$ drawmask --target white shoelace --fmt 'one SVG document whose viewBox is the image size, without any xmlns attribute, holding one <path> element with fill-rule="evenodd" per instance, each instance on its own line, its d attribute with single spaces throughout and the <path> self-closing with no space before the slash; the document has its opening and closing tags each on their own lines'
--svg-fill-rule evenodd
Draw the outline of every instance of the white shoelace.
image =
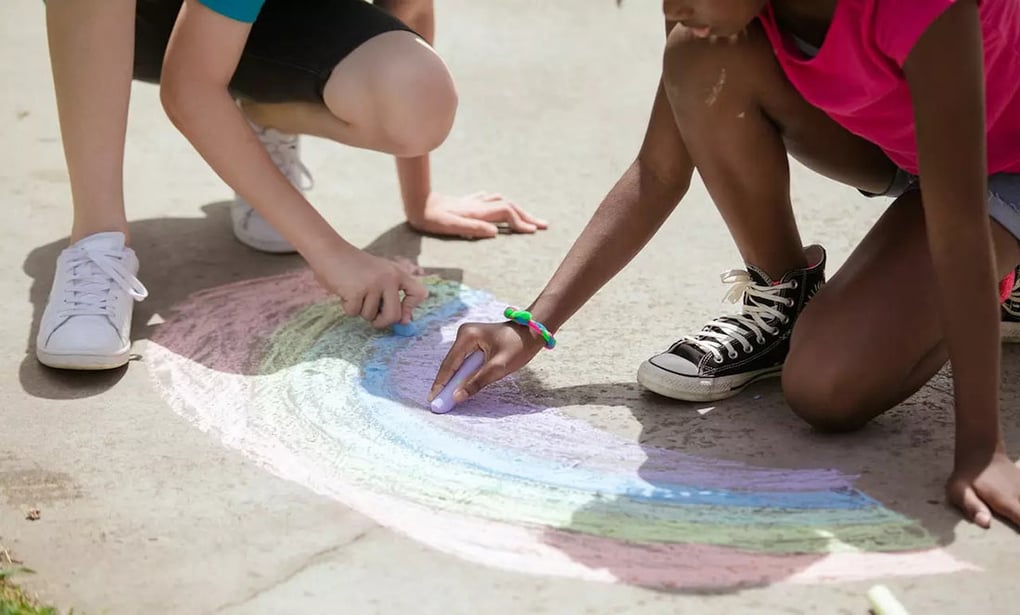
<svg viewBox="0 0 1020 615">
<path fill-rule="evenodd" d="M 148 291 L 140 281 L 124 264 L 122 251 L 91 248 L 74 248 L 67 262 L 67 285 L 65 289 L 65 302 L 68 307 L 59 313 L 60 318 L 87 315 L 111 316 L 111 311 L 114 307 L 110 300 L 110 293 L 116 284 L 138 302 L 148 297 Z"/>
<path fill-rule="evenodd" d="M 790 321 L 788 316 L 778 309 L 775 305 L 793 306 L 794 300 L 780 296 L 781 291 L 797 288 L 797 280 L 773 286 L 763 286 L 755 284 L 749 273 L 743 270 L 732 270 L 721 275 L 722 282 L 732 286 L 723 300 L 734 304 L 740 302 L 746 294 L 749 299 L 739 314 L 720 317 L 712 321 L 696 335 L 683 338 L 679 343 L 690 343 L 704 352 L 711 354 L 717 363 L 722 363 L 724 349 L 731 360 L 738 357 L 735 345 L 739 343 L 745 352 L 750 353 L 754 349 L 750 341 L 751 336 L 760 344 L 767 342 L 763 334 L 776 334 L 780 330 L 772 323 L 785 324 Z"/>
</svg>

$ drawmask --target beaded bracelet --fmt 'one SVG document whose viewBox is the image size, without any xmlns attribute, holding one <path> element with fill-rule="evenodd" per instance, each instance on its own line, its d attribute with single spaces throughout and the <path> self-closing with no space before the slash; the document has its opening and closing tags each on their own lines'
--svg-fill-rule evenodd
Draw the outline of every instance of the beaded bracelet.
<svg viewBox="0 0 1020 615">
<path fill-rule="evenodd" d="M 544 325 L 539 322 L 532 319 L 532 315 L 528 311 L 518 310 L 512 307 L 507 307 L 504 311 L 504 317 L 516 323 L 527 327 L 543 339 L 547 349 L 553 349 L 556 345 L 555 337 L 550 333 Z"/>
</svg>

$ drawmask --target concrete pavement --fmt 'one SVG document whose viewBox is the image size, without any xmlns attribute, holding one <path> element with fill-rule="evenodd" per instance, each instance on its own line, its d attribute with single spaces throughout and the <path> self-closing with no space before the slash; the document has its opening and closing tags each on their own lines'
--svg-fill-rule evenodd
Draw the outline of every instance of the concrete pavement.
<svg viewBox="0 0 1020 615">
<path fill-rule="evenodd" d="M 648 355 L 716 315 L 723 292 L 716 273 L 740 265 L 736 252 L 700 184 L 648 248 L 564 330 L 557 354 L 544 356 L 519 380 L 522 392 L 582 431 L 609 433 L 630 453 L 673 460 L 684 454 L 711 461 L 714 479 L 722 480 L 719 461 L 788 473 L 836 471 L 853 479 L 855 501 L 885 521 L 860 520 L 861 532 L 832 535 L 806 559 L 789 550 L 760 562 L 761 578 L 717 573 L 710 588 L 645 581 L 643 561 L 661 561 L 660 575 L 714 565 L 695 550 L 670 561 L 664 541 L 644 543 L 646 557 L 624 550 L 583 551 L 562 537 L 590 534 L 585 518 L 627 517 L 617 502 L 591 497 L 528 562 L 548 563 L 548 574 L 498 559 L 495 548 L 432 548 L 406 523 L 365 514 L 374 509 L 357 498 L 319 496 L 299 480 L 285 480 L 255 463 L 247 445 L 223 446 L 223 433 L 196 429 L 148 373 L 160 324 L 194 294 L 303 268 L 298 258 L 256 255 L 230 237 L 227 190 L 164 119 L 153 87 L 135 86 L 126 172 L 132 235 L 152 297 L 136 309 L 137 362 L 110 374 L 62 374 L 43 369 L 34 360 L 32 339 L 70 222 L 69 196 L 48 71 L 42 5 L 32 0 L 9 0 L 0 7 L 0 118 L 6 145 L 0 152 L 0 189 L 6 206 L 0 244 L 4 317 L 0 322 L 0 543 L 39 572 L 24 582 L 46 600 L 92 613 L 826 613 L 865 613 L 865 590 L 886 581 L 915 613 L 1006 612 L 1014 608 L 1020 537 L 999 523 L 987 533 L 963 523 L 942 502 L 942 483 L 951 463 L 952 430 L 949 382 L 943 374 L 910 401 L 858 434 L 828 439 L 812 433 L 790 415 L 775 384 L 758 385 L 737 399 L 710 405 L 672 405 L 643 393 L 633 383 L 636 366 Z M 593 210 L 636 153 L 657 79 L 663 32 L 655 3 L 521 0 L 438 2 L 439 47 L 456 76 L 463 101 L 455 132 L 435 159 L 436 187 L 457 194 L 483 189 L 505 192 L 554 224 L 540 236 L 469 243 L 417 238 L 404 229 L 392 162 L 386 157 L 307 139 L 305 161 L 318 181 L 311 198 L 346 237 L 381 253 L 400 255 L 503 300 L 525 305 L 538 292 Z M 796 167 L 794 183 L 804 239 L 825 243 L 834 272 L 883 207 Z M 1020 441 L 1020 351 L 1011 347 L 1004 352 L 1006 434 L 1015 449 Z M 655 486 L 650 461 L 633 468 L 620 460 L 623 474 Z M 874 577 L 866 568 L 888 561 L 900 569 Z M 712 548 L 749 547 L 726 533 Z M 40 521 L 24 519 L 33 506 L 42 510 Z M 906 558 L 875 560 L 872 551 Z"/>
</svg>

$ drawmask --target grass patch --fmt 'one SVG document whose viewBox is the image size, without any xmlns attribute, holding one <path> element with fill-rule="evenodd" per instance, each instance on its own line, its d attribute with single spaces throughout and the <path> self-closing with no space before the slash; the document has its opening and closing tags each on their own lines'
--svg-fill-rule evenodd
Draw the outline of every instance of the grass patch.
<svg viewBox="0 0 1020 615">
<path fill-rule="evenodd" d="M 32 571 L 22 567 L 0 569 L 0 615 L 60 615 L 55 608 L 41 606 L 10 582 L 12 577 L 23 574 L 30 574 Z"/>
</svg>

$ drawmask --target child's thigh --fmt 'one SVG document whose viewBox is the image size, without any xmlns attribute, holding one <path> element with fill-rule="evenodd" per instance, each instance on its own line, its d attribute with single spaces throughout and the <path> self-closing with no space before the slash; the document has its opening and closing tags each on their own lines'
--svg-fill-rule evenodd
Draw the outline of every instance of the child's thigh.
<svg viewBox="0 0 1020 615">
<path fill-rule="evenodd" d="M 887 188 L 895 172 L 895 167 L 877 146 L 849 132 L 823 112 L 806 101 L 786 77 L 760 24 L 755 21 L 736 42 L 722 42 L 700 39 L 679 27 L 670 36 L 664 61 L 664 75 L 673 108 L 685 138 L 702 136 L 713 147 L 731 147 L 727 139 L 718 137 L 721 131 L 734 130 L 747 123 L 762 120 L 781 139 L 788 153 L 816 172 L 848 185 L 873 192 L 882 192 Z"/>
<path fill-rule="evenodd" d="M 444 61 L 423 39 L 409 32 L 387 32 L 372 38 L 354 50 L 335 67 L 324 87 L 324 102 L 333 114 L 342 120 L 363 123 L 386 125 L 398 132 L 413 132 L 417 129 L 425 129 L 436 120 L 441 126 L 451 122 L 457 106 L 454 82 Z"/>
<path fill-rule="evenodd" d="M 308 102 L 322 104 L 326 85 L 338 65 L 366 42 L 382 34 L 397 31 L 411 33 L 407 25 L 365 0 L 267 0 L 252 30 L 230 86 L 233 95 L 253 102 L 268 103 Z M 138 0 L 136 15 L 135 79 L 158 83 L 168 41 L 183 0 Z"/>
<path fill-rule="evenodd" d="M 783 376 L 784 391 L 793 410 L 812 425 L 827 430 L 843 430 L 856 428 L 907 399 L 928 382 L 947 360 L 938 308 L 937 281 L 928 246 L 920 191 L 914 190 L 905 194 L 887 210 L 840 269 L 808 305 L 796 323 Z M 992 226 L 1000 275 L 1006 275 L 1014 265 L 1016 239 L 997 222 Z"/>
<path fill-rule="evenodd" d="M 877 414 L 875 405 L 886 401 L 889 391 L 898 390 L 922 359 L 940 344 L 941 331 L 935 307 L 937 303 L 934 272 L 929 253 L 919 190 L 911 191 L 890 206 L 841 268 L 812 300 L 799 318 L 794 330 L 784 376 L 784 388 L 795 410 L 810 421 L 806 414 L 831 413 L 834 419 L 847 419 L 850 413 Z"/>
</svg>

